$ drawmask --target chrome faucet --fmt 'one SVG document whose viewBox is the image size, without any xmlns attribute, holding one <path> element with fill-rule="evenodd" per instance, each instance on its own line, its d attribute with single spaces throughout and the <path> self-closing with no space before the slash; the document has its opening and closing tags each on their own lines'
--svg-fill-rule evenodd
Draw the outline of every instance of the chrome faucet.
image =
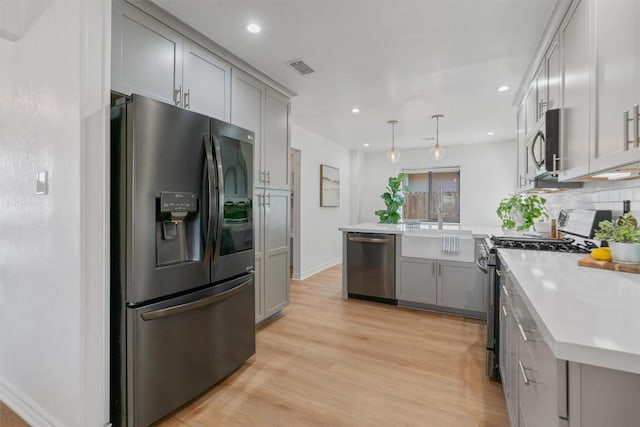
<svg viewBox="0 0 640 427">
<path fill-rule="evenodd" d="M 438 208 L 437 206 L 438 225 L 438 229 L 441 230 L 443 229 L 443 222 L 442 201 L 442 194 L 443 196 L 442 186 L 440 186 L 439 199 Z"/>
</svg>

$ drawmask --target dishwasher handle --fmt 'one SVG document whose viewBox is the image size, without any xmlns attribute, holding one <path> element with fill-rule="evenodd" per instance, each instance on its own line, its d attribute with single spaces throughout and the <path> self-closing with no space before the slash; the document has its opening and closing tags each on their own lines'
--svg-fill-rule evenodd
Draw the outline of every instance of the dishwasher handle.
<svg viewBox="0 0 640 427">
<path fill-rule="evenodd" d="M 348 240 L 350 241 L 366 243 L 391 243 L 393 242 L 393 238 L 372 238 L 356 236 L 348 236 Z"/>
</svg>

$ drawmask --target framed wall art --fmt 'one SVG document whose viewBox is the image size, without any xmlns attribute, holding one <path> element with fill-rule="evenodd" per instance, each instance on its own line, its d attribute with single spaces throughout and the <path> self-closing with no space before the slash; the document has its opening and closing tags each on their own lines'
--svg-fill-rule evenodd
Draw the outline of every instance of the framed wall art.
<svg viewBox="0 0 640 427">
<path fill-rule="evenodd" d="M 321 180 L 320 189 L 320 207 L 338 207 L 340 200 L 340 173 L 339 169 L 326 165 L 321 164 L 320 167 Z"/>
</svg>

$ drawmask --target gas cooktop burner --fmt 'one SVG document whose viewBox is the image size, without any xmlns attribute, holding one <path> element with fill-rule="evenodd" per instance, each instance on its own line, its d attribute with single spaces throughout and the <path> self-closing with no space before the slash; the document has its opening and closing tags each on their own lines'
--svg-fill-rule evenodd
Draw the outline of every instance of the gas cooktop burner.
<svg viewBox="0 0 640 427">
<path fill-rule="evenodd" d="M 492 236 L 491 241 L 494 248 L 535 250 L 548 251 L 571 253 L 589 253 L 591 248 L 596 246 L 586 241 L 584 245 L 575 243 L 573 239 L 546 239 L 524 238 L 518 238 L 498 237 Z"/>
</svg>

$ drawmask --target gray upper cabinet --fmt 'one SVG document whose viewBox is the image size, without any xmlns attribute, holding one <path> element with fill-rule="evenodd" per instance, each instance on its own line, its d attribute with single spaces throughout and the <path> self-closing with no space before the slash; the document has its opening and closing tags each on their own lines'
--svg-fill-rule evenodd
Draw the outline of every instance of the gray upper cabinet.
<svg viewBox="0 0 640 427">
<path fill-rule="evenodd" d="M 263 133 L 265 116 L 266 96 L 266 85 L 260 82 L 256 79 L 233 67 L 232 74 L 232 84 L 231 123 L 253 131 L 255 135 L 254 148 L 254 170 L 259 172 L 254 174 L 254 187 L 261 187 L 264 185 L 262 181 L 264 174 L 262 173 L 262 161 Z"/>
<path fill-rule="evenodd" d="M 601 1 L 594 4 L 596 20 L 595 36 L 596 56 L 595 100 L 597 107 L 594 111 L 596 127 L 596 135 L 591 144 L 591 171 L 595 172 L 634 162 L 640 161 L 640 142 L 638 134 L 638 111 L 633 108 L 640 103 L 640 27 L 638 23 L 640 19 L 640 2 L 625 0 L 611 0 L 605 2 Z M 629 119 L 624 121 L 625 110 Z"/>
<path fill-rule="evenodd" d="M 146 14 L 133 7 L 114 1 L 112 20 L 112 89 L 125 94 L 137 93 L 146 96 L 171 104 L 175 104 L 178 96 L 177 92 L 182 84 L 182 77 L 183 41 L 179 35 Z"/>
<path fill-rule="evenodd" d="M 254 158 L 256 171 L 254 185 L 259 188 L 280 189 L 290 189 L 288 156 L 290 143 L 290 99 L 244 73 L 234 68 L 232 82 L 232 110 L 231 119 L 233 123 L 251 130 L 255 131 Z"/>
<path fill-rule="evenodd" d="M 560 52 L 559 41 L 557 36 L 552 43 L 548 51 L 546 56 L 547 90 L 544 108 L 545 111 L 551 109 L 556 109 L 561 107 L 561 83 L 562 73 Z"/>
<path fill-rule="evenodd" d="M 230 119 L 230 104 L 231 78 L 230 65 L 214 55 L 130 4 L 114 1 L 112 19 L 112 89 L 127 95 L 136 93 L 185 108 L 226 121 Z"/>
<path fill-rule="evenodd" d="M 268 188 L 279 189 L 289 189 L 289 164 L 288 159 L 289 147 L 290 123 L 289 119 L 290 103 L 289 99 L 283 95 L 270 88 L 267 88 L 266 97 L 266 115 L 262 157 L 263 161 L 260 173 L 263 179 L 263 185 Z"/>
<path fill-rule="evenodd" d="M 517 113 L 517 127 L 516 131 L 517 153 L 517 183 L 516 187 L 518 191 L 522 191 L 526 190 L 531 186 L 527 177 L 528 172 L 527 168 L 528 164 L 527 159 L 527 150 L 525 134 L 525 116 L 526 104 L 523 102 Z"/>
<path fill-rule="evenodd" d="M 536 103 L 535 107 L 536 129 L 540 126 L 541 121 L 544 117 L 544 113 L 546 112 L 548 103 L 547 92 L 548 87 L 547 82 L 548 76 L 546 66 L 546 60 L 543 60 L 539 67 L 534 79 L 535 81 Z"/>
<path fill-rule="evenodd" d="M 204 49 L 186 40 L 184 44 L 183 71 L 183 92 L 184 108 L 225 121 L 230 121 L 231 66 L 221 60 Z"/>
<path fill-rule="evenodd" d="M 591 65 L 589 36 L 590 38 L 590 0 L 581 0 L 568 13 L 568 18 L 563 23 L 560 29 L 560 34 L 562 46 L 563 70 L 562 77 L 563 82 L 562 87 L 563 106 L 561 116 L 561 158 L 559 168 L 559 178 L 565 180 L 574 178 L 587 174 L 589 169 L 590 113 L 590 85 Z"/>
</svg>

